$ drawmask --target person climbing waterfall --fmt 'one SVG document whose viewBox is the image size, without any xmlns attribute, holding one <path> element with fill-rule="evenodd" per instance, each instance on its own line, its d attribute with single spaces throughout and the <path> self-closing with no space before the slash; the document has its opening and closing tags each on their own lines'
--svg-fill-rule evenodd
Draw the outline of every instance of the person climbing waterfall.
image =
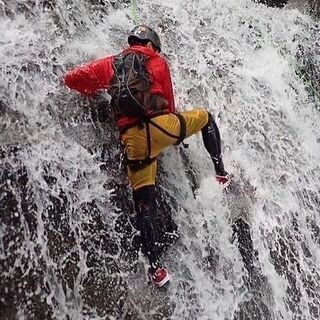
<svg viewBox="0 0 320 320">
<path fill-rule="evenodd" d="M 155 219 L 157 212 L 155 187 L 157 168 L 157 158 L 161 151 L 169 145 L 178 144 L 188 137 L 201 131 L 205 148 L 212 159 L 216 174 L 214 179 L 225 188 L 230 182 L 230 175 L 225 171 L 221 153 L 220 134 L 213 115 L 202 107 L 190 111 L 176 112 L 171 76 L 167 61 L 161 54 L 161 46 L 160 39 L 155 30 L 145 25 L 138 25 L 129 34 L 127 40 L 129 45 L 118 55 L 113 55 L 102 58 L 67 72 L 64 78 L 65 85 L 87 96 L 92 96 L 102 90 L 106 90 L 112 96 L 111 104 L 117 126 L 120 133 L 120 139 L 125 149 L 128 176 L 133 192 L 133 197 L 137 218 L 137 223 L 141 236 L 142 248 L 149 261 L 150 266 L 149 270 L 150 278 L 156 286 L 163 286 L 170 278 L 169 272 L 161 263 L 157 252 Z"/>
</svg>

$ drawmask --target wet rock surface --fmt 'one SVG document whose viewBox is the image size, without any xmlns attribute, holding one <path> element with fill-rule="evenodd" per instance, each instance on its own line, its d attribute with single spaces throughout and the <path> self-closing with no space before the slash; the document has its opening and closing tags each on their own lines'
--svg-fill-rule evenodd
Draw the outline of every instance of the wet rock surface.
<svg viewBox="0 0 320 320">
<path fill-rule="evenodd" d="M 1 146 L 1 160 L 4 165 L 0 177 L 0 191 L 1 197 L 0 213 L 2 237 L 0 266 L 2 277 L 0 290 L 2 319 L 8 319 L 17 317 L 16 305 L 22 305 L 24 317 L 36 319 L 43 317 L 48 319 L 63 315 L 52 310 L 59 302 L 59 295 L 63 295 L 67 302 L 76 303 L 78 294 L 81 298 L 83 311 L 95 309 L 99 316 L 112 315 L 116 316 L 123 311 L 124 302 L 128 293 L 127 285 L 121 274 L 136 271 L 140 240 L 137 231 L 131 196 L 127 183 L 111 183 L 105 190 L 112 189 L 109 204 L 117 208 L 110 225 L 105 218 L 109 211 L 101 212 L 94 201 L 84 202 L 78 207 L 74 207 L 72 201 L 73 194 L 65 191 L 57 185 L 57 178 L 50 174 L 50 165 L 46 169 L 47 175 L 42 177 L 47 185 L 47 190 L 36 189 L 29 178 L 27 170 L 20 157 L 28 148 L 20 146 Z M 172 235 L 177 229 L 171 217 L 170 197 L 159 190 L 158 204 L 161 209 L 158 216 L 160 251 L 174 242 Z M 103 170 L 113 170 L 117 163 L 105 156 L 106 165 Z M 55 188 L 55 195 L 48 195 L 39 208 L 39 199 Z M 72 222 L 76 220 L 76 227 Z"/>
<path fill-rule="evenodd" d="M 265 4 L 265 5 L 273 7 L 278 7 L 282 8 L 283 7 L 287 4 L 289 0 L 254 0 L 254 2 Z"/>
</svg>

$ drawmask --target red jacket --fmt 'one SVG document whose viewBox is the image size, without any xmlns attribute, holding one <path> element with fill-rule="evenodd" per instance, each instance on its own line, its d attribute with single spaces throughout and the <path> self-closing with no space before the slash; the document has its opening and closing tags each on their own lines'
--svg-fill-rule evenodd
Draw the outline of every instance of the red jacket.
<svg viewBox="0 0 320 320">
<path fill-rule="evenodd" d="M 64 78 L 65 85 L 72 89 L 76 90 L 82 94 L 87 96 L 91 96 L 96 93 L 98 89 L 108 89 L 109 84 L 114 74 L 113 65 L 114 56 L 110 56 L 96 60 L 88 64 L 67 72 Z M 175 112 L 175 105 L 170 71 L 166 60 L 157 53 L 146 47 L 140 46 L 133 46 L 124 50 L 124 52 L 128 51 L 141 52 L 150 58 L 147 61 L 147 68 L 152 80 L 151 93 L 163 96 L 168 102 L 168 112 Z M 136 122 L 139 118 L 122 116 L 117 122 L 119 129 L 127 127 Z"/>
</svg>

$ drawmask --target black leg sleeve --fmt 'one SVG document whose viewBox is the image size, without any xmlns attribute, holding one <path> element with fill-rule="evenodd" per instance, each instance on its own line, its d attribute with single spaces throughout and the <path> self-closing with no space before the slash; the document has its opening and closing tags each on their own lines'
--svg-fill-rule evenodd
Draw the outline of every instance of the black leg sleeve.
<svg viewBox="0 0 320 320">
<path fill-rule="evenodd" d="M 151 268 L 154 269 L 160 265 L 156 248 L 155 244 L 156 240 L 156 231 L 155 220 L 157 212 L 155 194 L 155 185 L 143 187 L 133 192 L 133 197 L 136 211 L 137 215 L 138 228 L 141 233 L 141 238 L 143 250 L 149 260 Z"/>
<path fill-rule="evenodd" d="M 214 164 L 215 169 L 217 175 L 224 175 L 226 174 L 221 156 L 221 142 L 219 130 L 216 124 L 212 115 L 208 112 L 209 117 L 207 125 L 202 129 L 202 134 L 204 145 L 210 156 Z"/>
</svg>

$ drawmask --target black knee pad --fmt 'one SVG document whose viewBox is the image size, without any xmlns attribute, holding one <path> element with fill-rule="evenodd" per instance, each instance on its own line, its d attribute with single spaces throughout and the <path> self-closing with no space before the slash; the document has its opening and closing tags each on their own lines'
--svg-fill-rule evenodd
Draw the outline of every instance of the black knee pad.
<svg viewBox="0 0 320 320">
<path fill-rule="evenodd" d="M 136 212 L 138 213 L 142 212 L 146 210 L 146 208 L 150 208 L 150 210 L 155 209 L 156 209 L 156 205 L 155 186 L 153 185 L 148 185 L 150 186 L 145 186 L 133 191 L 133 196 L 135 207 Z"/>
<path fill-rule="evenodd" d="M 137 226 L 140 231 L 144 230 L 148 233 L 150 232 L 154 232 L 155 227 L 154 225 L 157 212 L 156 203 L 155 192 L 155 188 L 154 184 L 149 186 L 145 186 L 137 190 L 133 191 L 133 197 L 136 211 L 137 215 Z"/>
<path fill-rule="evenodd" d="M 202 129 L 202 133 L 208 131 L 213 130 L 218 131 L 218 129 L 216 123 L 214 119 L 214 116 L 208 111 L 207 110 L 208 117 L 208 121 L 204 128 Z"/>
<path fill-rule="evenodd" d="M 155 244 L 157 240 L 157 227 L 155 222 L 157 212 L 155 194 L 155 186 L 153 185 L 144 187 L 132 192 L 135 204 L 135 208 L 137 213 L 137 227 L 141 234 L 141 239 L 143 251 L 148 257 L 150 261 L 150 264 L 156 265 L 158 260 L 158 255 L 157 250 Z"/>
</svg>

